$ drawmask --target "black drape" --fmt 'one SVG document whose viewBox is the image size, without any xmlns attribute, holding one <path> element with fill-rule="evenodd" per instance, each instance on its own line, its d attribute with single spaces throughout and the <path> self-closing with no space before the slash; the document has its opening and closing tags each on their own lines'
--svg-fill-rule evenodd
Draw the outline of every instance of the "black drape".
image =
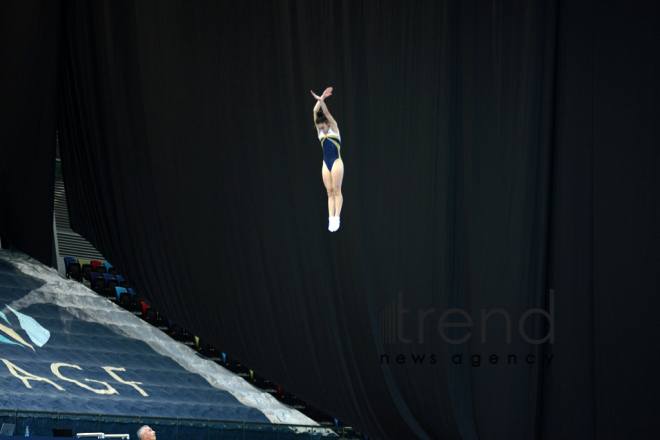
<svg viewBox="0 0 660 440">
<path fill-rule="evenodd" d="M 56 102 L 58 78 L 59 40 L 61 18 L 59 2 L 24 1 L 7 0 L 0 3 L 0 51 L 2 55 L 0 71 L 0 134 L 2 154 L 0 160 L 0 233 L 3 247 L 11 247 L 27 253 L 49 266 L 53 264 L 53 215 L 54 197 Z"/>
<path fill-rule="evenodd" d="M 657 356 L 653 312 L 658 309 L 658 160 L 658 5 L 654 3 L 579 2 L 184 2 L 174 1 L 112 2 L 66 2 L 60 63 L 59 125 L 65 178 L 73 225 L 123 271 L 158 310 L 266 377 L 328 413 L 378 437 L 396 439 L 649 438 L 659 415 L 652 368 Z M 336 89 L 327 102 L 340 127 L 345 168 L 341 230 L 327 232 L 327 200 L 321 180 L 321 152 L 312 122 L 310 88 L 319 93 L 329 85 Z M 439 329 L 445 310 L 462 310 L 447 317 L 446 322 L 472 322 L 471 328 L 443 328 L 449 338 L 466 342 L 449 344 Z"/>
<path fill-rule="evenodd" d="M 659 420 L 657 396 L 658 389 L 653 370 L 659 355 L 655 314 L 660 304 L 657 294 L 660 280 L 655 269 L 660 263 L 660 238 L 657 225 L 660 218 L 659 178 L 660 140 L 657 129 L 659 114 L 658 61 L 660 57 L 660 5 L 656 2 L 607 2 L 567 2 L 562 5 L 560 34 L 554 168 L 556 172 L 553 214 L 553 276 L 557 297 L 557 341 L 551 349 L 563 366 L 547 372 L 544 388 L 544 430 L 550 438 L 586 438 L 607 439 L 652 437 Z"/>
</svg>

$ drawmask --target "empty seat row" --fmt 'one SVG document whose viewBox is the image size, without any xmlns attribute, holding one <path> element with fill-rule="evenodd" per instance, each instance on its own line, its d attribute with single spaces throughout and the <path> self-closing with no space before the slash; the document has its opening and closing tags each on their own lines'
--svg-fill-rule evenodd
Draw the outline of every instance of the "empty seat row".
<svg viewBox="0 0 660 440">
<path fill-rule="evenodd" d="M 110 274 L 105 274 L 91 273 L 89 280 L 93 290 L 97 291 L 97 293 L 104 294 L 96 289 L 102 286 L 107 290 L 111 290 L 115 287 L 119 287 L 130 288 L 130 284 L 120 275 L 114 276 Z M 111 291 L 109 296 L 114 296 L 115 292 Z"/>
<path fill-rule="evenodd" d="M 64 257 L 67 278 L 71 278 L 81 282 L 85 279 L 90 280 L 90 276 L 92 273 L 103 274 L 107 273 L 115 276 L 119 275 L 119 271 L 111 264 L 107 262 L 103 262 L 96 260 L 77 259 L 70 257 Z"/>
</svg>

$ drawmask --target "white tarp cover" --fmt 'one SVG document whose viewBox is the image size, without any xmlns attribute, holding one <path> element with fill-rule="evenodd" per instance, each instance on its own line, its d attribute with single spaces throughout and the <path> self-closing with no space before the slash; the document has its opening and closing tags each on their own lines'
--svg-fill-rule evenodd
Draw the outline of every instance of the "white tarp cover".
<svg viewBox="0 0 660 440">
<path fill-rule="evenodd" d="M 313 421 L 297 411 L 283 405 L 270 395 L 255 388 L 241 378 L 211 361 L 198 356 L 192 349 L 170 338 L 161 331 L 76 282 L 62 278 L 57 272 L 18 252 L 0 250 L 0 407 L 4 409 L 126 415 L 153 417 L 235 420 L 274 423 L 316 425 Z"/>
</svg>

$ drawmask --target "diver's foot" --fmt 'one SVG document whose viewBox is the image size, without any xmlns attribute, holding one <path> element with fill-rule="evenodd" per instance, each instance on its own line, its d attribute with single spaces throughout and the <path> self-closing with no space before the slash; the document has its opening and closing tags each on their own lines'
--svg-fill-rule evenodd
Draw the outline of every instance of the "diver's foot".
<svg viewBox="0 0 660 440">
<path fill-rule="evenodd" d="M 340 219 L 337 215 L 336 217 L 330 217 L 329 231 L 334 232 L 339 229 L 340 225 Z"/>
</svg>

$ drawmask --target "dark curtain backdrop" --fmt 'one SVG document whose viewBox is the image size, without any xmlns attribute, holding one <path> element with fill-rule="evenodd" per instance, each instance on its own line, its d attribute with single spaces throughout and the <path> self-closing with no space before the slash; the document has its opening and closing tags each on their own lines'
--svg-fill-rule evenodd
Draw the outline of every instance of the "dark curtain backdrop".
<svg viewBox="0 0 660 440">
<path fill-rule="evenodd" d="M 551 347 L 560 368 L 546 370 L 542 419 L 549 438 L 585 438 L 606 439 L 654 437 L 660 422 L 660 411 L 657 397 L 659 389 L 654 366 L 660 358 L 657 324 L 660 281 L 656 268 L 660 266 L 660 199 L 659 195 L 660 139 L 658 132 L 660 89 L 658 85 L 660 52 L 660 2 L 563 2 L 561 6 L 557 79 L 553 198 L 551 240 L 553 247 L 551 263 L 552 280 L 556 293 L 556 343 Z"/>
<path fill-rule="evenodd" d="M 55 165 L 55 139 L 58 80 L 59 38 L 61 22 L 60 1 L 45 2 L 34 0 L 8 0 L 0 2 L 0 232 L 3 247 L 9 247 L 23 251 L 49 266 L 53 264 L 53 220 Z"/>
<path fill-rule="evenodd" d="M 580 1 L 312 2 L 191 2 L 152 0 L 138 2 L 63 2 L 58 124 L 72 224 L 128 276 L 156 309 L 267 378 L 333 416 L 382 439 L 650 439 L 659 421 L 656 374 L 659 246 L 658 59 L 660 6 L 651 2 Z M 327 231 L 327 199 L 321 178 L 322 153 L 313 124 L 311 89 L 320 94 L 327 85 L 336 88 L 327 103 L 341 130 L 344 165 L 342 227 L 333 235 Z M 437 329 L 444 311 L 461 308 L 474 321 L 471 328 L 445 328 L 452 340 L 470 335 L 464 343 L 448 344 Z M 552 313 L 551 320 L 536 312 L 518 326 L 526 311 L 537 308 Z M 489 317 L 485 333 L 481 312 L 502 309 Z M 460 323 L 468 319 L 454 313 L 446 321 Z M 531 344 L 551 333 L 555 340 Z M 504 314 L 511 318 L 509 342 Z"/>
</svg>

